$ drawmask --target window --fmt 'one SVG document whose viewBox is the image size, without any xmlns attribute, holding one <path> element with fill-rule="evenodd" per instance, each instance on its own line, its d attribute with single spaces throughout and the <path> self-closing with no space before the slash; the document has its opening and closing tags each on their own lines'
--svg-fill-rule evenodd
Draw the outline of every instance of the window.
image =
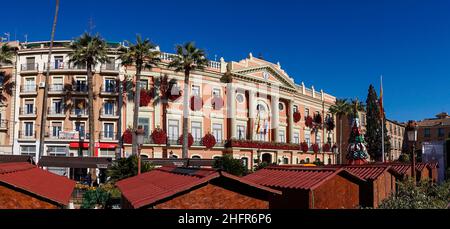
<svg viewBox="0 0 450 229">
<path fill-rule="evenodd" d="M 218 88 L 214 88 L 212 91 L 212 96 L 215 97 L 220 97 L 221 95 L 221 90 Z"/>
<path fill-rule="evenodd" d="M 52 122 L 52 126 L 51 129 L 52 133 L 52 137 L 60 138 L 59 137 L 59 135 L 62 130 L 62 122 Z"/>
<path fill-rule="evenodd" d="M 144 118 L 140 117 L 138 119 L 138 126 L 142 126 L 143 127 L 145 136 L 149 136 L 150 134 L 150 120 L 148 118 Z"/>
<path fill-rule="evenodd" d="M 114 115 L 114 102 L 110 101 L 106 101 L 103 106 L 104 111 L 103 112 L 104 116 L 105 115 L 111 116 Z"/>
<path fill-rule="evenodd" d="M 284 143 L 285 141 L 286 143 L 286 137 L 285 139 L 286 134 L 285 136 L 285 131 L 284 130 L 280 130 L 279 133 L 279 141 Z"/>
<path fill-rule="evenodd" d="M 114 137 L 114 124 L 112 123 L 105 123 L 104 126 L 104 133 L 103 137 L 107 139 L 113 139 Z"/>
<path fill-rule="evenodd" d="M 284 109 L 284 104 L 283 103 L 279 103 L 278 105 L 279 111 L 283 111 Z"/>
<path fill-rule="evenodd" d="M 27 78 L 25 79 L 24 92 L 32 92 L 36 91 L 36 86 L 34 78 Z"/>
<path fill-rule="evenodd" d="M 141 79 L 140 82 L 140 88 L 143 89 L 148 90 L 148 80 Z"/>
<path fill-rule="evenodd" d="M 199 156 L 192 156 L 192 159 L 201 159 L 201 157 Z"/>
<path fill-rule="evenodd" d="M 22 70 L 35 70 L 35 57 L 27 57 L 26 60 L 26 65 L 25 69 Z"/>
<path fill-rule="evenodd" d="M 438 128 L 438 137 L 444 137 L 445 136 L 445 132 L 443 128 Z"/>
<path fill-rule="evenodd" d="M 25 100 L 25 114 L 34 114 L 34 100 L 30 99 L 31 100 Z"/>
<path fill-rule="evenodd" d="M 53 77 L 52 82 L 53 84 L 51 88 L 52 91 L 63 91 L 64 86 L 63 85 L 63 78 L 58 76 L 59 77 Z"/>
<path fill-rule="evenodd" d="M 213 134 L 217 142 L 222 142 L 222 124 L 213 124 Z"/>
<path fill-rule="evenodd" d="M 258 104 L 257 107 L 257 111 L 264 112 L 265 111 L 265 107 L 261 104 Z"/>
<path fill-rule="evenodd" d="M 237 125 L 237 133 L 236 135 L 238 139 L 245 139 L 246 134 L 245 131 L 245 126 L 243 125 Z"/>
<path fill-rule="evenodd" d="M 315 144 L 316 142 L 319 146 L 320 148 L 321 146 L 321 137 L 320 133 L 317 133 L 315 137 L 316 137 L 315 140 Z"/>
<path fill-rule="evenodd" d="M 29 137 L 33 137 L 34 135 L 34 123 L 32 122 L 25 122 L 24 125 L 24 133 L 25 135 L 23 136 Z"/>
<path fill-rule="evenodd" d="M 308 158 L 306 158 L 305 162 L 308 163 L 310 163 L 310 159 Z"/>
<path fill-rule="evenodd" d="M 305 108 L 305 117 L 307 117 L 311 114 L 308 113 L 310 112 L 308 108 Z"/>
<path fill-rule="evenodd" d="M 298 106 L 296 105 L 293 106 L 293 111 L 296 112 L 298 112 Z"/>
<path fill-rule="evenodd" d="M 195 96 L 200 96 L 200 86 L 193 85 L 192 88 L 192 95 Z"/>
<path fill-rule="evenodd" d="M 199 122 L 192 121 L 191 124 L 191 132 L 194 139 L 194 142 L 200 142 L 202 137 L 202 124 L 203 123 Z"/>
<path fill-rule="evenodd" d="M 86 115 L 86 100 L 84 99 L 76 99 L 74 100 L 75 108 L 75 115 Z"/>
<path fill-rule="evenodd" d="M 35 157 L 36 153 L 36 146 L 21 146 L 21 155 L 28 155 L 34 157 Z"/>
<path fill-rule="evenodd" d="M 77 78 L 75 82 L 75 91 L 78 92 L 86 92 L 87 90 L 87 82 L 85 78 Z"/>
<path fill-rule="evenodd" d="M 242 103 L 243 103 L 245 99 L 243 94 L 237 94 L 236 97 L 237 102 Z"/>
<path fill-rule="evenodd" d="M 63 112 L 63 110 L 62 99 L 53 99 L 52 104 L 52 108 L 51 108 L 53 112 L 51 113 L 56 114 L 62 114 Z"/>
<path fill-rule="evenodd" d="M 115 70 L 115 58 L 113 57 L 108 57 L 108 61 L 107 61 L 105 66 L 106 68 L 106 70 Z"/>
<path fill-rule="evenodd" d="M 80 138 L 83 137 L 85 137 L 85 123 L 83 122 L 76 122 L 75 125 L 75 131 L 78 131 L 79 133 Z"/>
<path fill-rule="evenodd" d="M 168 135 L 169 140 L 178 140 L 179 136 L 180 138 L 179 131 L 179 124 L 178 120 L 169 120 L 168 123 Z"/>
<path fill-rule="evenodd" d="M 310 130 L 305 130 L 305 140 L 308 145 L 309 148 L 311 145 L 311 134 Z"/>
<path fill-rule="evenodd" d="M 100 157 L 115 157 L 116 152 L 115 149 L 101 149 L 100 152 Z"/>
<path fill-rule="evenodd" d="M 63 69 L 64 67 L 63 60 L 63 56 L 55 56 L 54 59 L 54 68 L 57 69 Z"/>
<path fill-rule="evenodd" d="M 64 146 L 48 146 L 47 151 L 49 156 L 67 156 L 68 148 Z"/>
<path fill-rule="evenodd" d="M 116 90 L 116 83 L 115 79 L 105 79 L 104 82 L 104 91 L 107 92 L 115 92 Z"/>
<path fill-rule="evenodd" d="M 289 164 L 289 159 L 287 158 L 283 158 L 283 164 Z"/>
<path fill-rule="evenodd" d="M 424 131 L 424 137 L 431 137 L 431 129 L 429 128 L 425 128 Z"/>
<path fill-rule="evenodd" d="M 293 134 L 293 141 L 295 144 L 299 144 L 300 142 L 300 140 L 299 133 L 297 132 Z"/>
</svg>

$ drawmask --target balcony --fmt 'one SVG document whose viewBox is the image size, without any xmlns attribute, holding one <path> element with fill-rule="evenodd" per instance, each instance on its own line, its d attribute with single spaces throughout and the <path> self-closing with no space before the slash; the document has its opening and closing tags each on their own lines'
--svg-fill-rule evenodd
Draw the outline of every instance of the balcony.
<svg viewBox="0 0 450 229">
<path fill-rule="evenodd" d="M 70 116 L 72 118 L 84 118 L 82 119 L 88 118 L 88 110 L 86 109 L 72 109 Z"/>
<path fill-rule="evenodd" d="M 19 131 L 19 139 L 22 140 L 33 140 L 33 142 L 36 138 L 36 132 L 34 131 Z"/>
<path fill-rule="evenodd" d="M 115 109 L 107 109 L 101 108 L 100 113 L 100 118 L 103 119 L 118 119 L 119 117 L 119 111 Z"/>
<path fill-rule="evenodd" d="M 102 64 L 100 69 L 101 71 L 101 73 L 112 74 L 118 74 L 119 72 L 119 68 L 120 70 L 119 64 L 111 63 L 105 63 L 107 64 Z"/>
<path fill-rule="evenodd" d="M 88 85 L 84 84 L 80 84 L 78 85 L 73 85 L 72 90 L 73 94 L 76 95 L 87 95 L 88 91 Z"/>
<path fill-rule="evenodd" d="M 23 108 L 19 108 L 19 118 L 36 118 L 37 116 L 37 108 L 31 107 L 32 108 L 25 107 L 21 107 Z"/>
<path fill-rule="evenodd" d="M 66 62 L 62 62 L 52 62 L 49 67 L 51 67 L 48 69 L 52 72 L 83 72 L 83 73 L 87 71 L 87 68 L 85 64 L 83 65 L 76 65 L 72 63 Z M 48 68 L 48 66 L 46 66 L 46 71 Z M 93 70 L 94 72 L 94 69 Z"/>
<path fill-rule="evenodd" d="M 47 114 L 48 114 L 48 118 L 65 118 L 65 113 L 63 108 L 61 108 L 49 107 L 47 111 L 48 111 Z"/>
<path fill-rule="evenodd" d="M 100 95 L 105 96 L 118 96 L 118 91 L 119 93 L 118 87 L 115 86 L 117 85 L 113 85 L 112 84 L 108 85 L 102 85 L 101 88 Z"/>
<path fill-rule="evenodd" d="M 37 85 L 33 84 L 31 85 L 23 85 L 20 87 L 20 91 L 21 95 L 37 95 Z"/>
<path fill-rule="evenodd" d="M 8 121 L 3 119 L 1 120 L 0 121 L 0 131 L 7 130 L 8 130 Z"/>
<path fill-rule="evenodd" d="M 39 65 L 35 63 L 27 63 L 29 64 L 25 63 L 27 64 L 21 64 L 20 66 L 21 74 L 26 73 L 37 73 L 39 69 Z"/>
<path fill-rule="evenodd" d="M 265 149 L 282 150 L 300 150 L 300 144 L 279 143 L 275 142 L 258 141 L 250 140 L 243 140 L 231 139 L 226 142 L 225 146 L 227 147 L 248 148 Z"/>
<path fill-rule="evenodd" d="M 116 132 L 108 131 L 104 132 L 106 131 L 101 131 L 99 134 L 99 139 L 102 141 L 118 141 L 117 134 Z"/>
<path fill-rule="evenodd" d="M 49 94 L 61 94 L 65 92 L 64 87 L 64 85 L 62 84 L 53 84 L 49 85 Z"/>
</svg>

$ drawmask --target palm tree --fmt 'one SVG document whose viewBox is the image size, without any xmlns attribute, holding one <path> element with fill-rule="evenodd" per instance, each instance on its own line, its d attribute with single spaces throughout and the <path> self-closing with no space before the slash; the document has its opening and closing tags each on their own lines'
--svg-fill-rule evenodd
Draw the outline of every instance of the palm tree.
<svg viewBox="0 0 450 229">
<path fill-rule="evenodd" d="M 130 42 L 126 41 L 128 47 L 124 47 L 119 50 L 123 53 L 119 57 L 121 60 L 123 65 L 125 66 L 134 64 L 136 69 L 135 80 L 135 87 L 134 102 L 133 125 L 133 129 L 137 130 L 138 126 L 138 122 L 140 102 L 140 82 L 141 72 L 144 68 L 149 70 L 153 67 L 157 66 L 160 61 L 160 52 L 156 50 L 157 46 L 148 39 L 142 40 L 141 36 L 137 35 L 135 44 L 131 44 Z M 137 155 L 137 139 L 135 131 L 133 131 L 132 146 L 132 151 L 134 155 Z"/>
<path fill-rule="evenodd" d="M 174 68 L 174 72 L 184 72 L 184 92 L 183 103 L 184 107 L 183 112 L 183 136 L 182 155 L 183 159 L 188 157 L 188 130 L 189 100 L 189 80 L 191 72 L 197 70 L 203 70 L 209 63 L 207 59 L 204 50 L 197 48 L 193 42 L 188 42 L 183 45 L 176 45 L 176 54 L 172 60 L 169 64 L 169 68 Z"/>
<path fill-rule="evenodd" d="M 179 93 L 179 91 L 175 90 L 174 90 L 177 84 L 177 82 L 175 78 L 169 79 L 169 78 L 167 74 L 163 75 L 165 76 L 161 76 L 155 80 L 154 86 L 153 90 L 155 95 L 153 102 L 153 106 L 158 106 L 156 105 L 160 104 L 162 105 L 163 113 L 163 123 L 164 123 L 161 128 L 167 133 L 167 128 L 165 124 L 167 119 L 167 108 L 169 108 L 169 103 L 171 96 L 175 96 L 175 93 Z"/>
<path fill-rule="evenodd" d="M 39 149 L 37 157 L 39 161 L 41 155 L 43 154 L 44 148 L 44 144 L 45 130 L 47 115 L 47 108 L 48 90 L 48 86 L 50 70 L 50 65 L 53 48 L 56 28 L 59 9 L 59 0 L 56 0 L 55 11 L 54 18 L 52 26 L 51 37 L 49 50 L 47 62 L 47 67 L 45 81 L 44 91 L 44 95 L 42 99 L 41 123 L 40 134 Z"/>
<path fill-rule="evenodd" d="M 93 81 L 93 67 L 100 63 L 105 63 L 108 59 L 107 54 L 108 50 L 106 41 L 98 35 L 92 36 L 88 33 L 84 33 L 71 44 L 70 47 L 73 51 L 69 54 L 70 62 L 77 66 L 86 66 L 87 72 L 88 87 L 89 121 L 89 150 L 91 157 L 94 153 L 94 138 L 95 132 L 94 123 L 95 119 L 94 114 L 94 109 L 93 102 L 94 104 Z"/>
<path fill-rule="evenodd" d="M 339 144 L 340 163 L 342 163 L 343 157 L 342 159 L 343 154 L 342 149 L 342 125 L 343 127 L 342 118 L 344 116 L 350 114 L 352 109 L 350 105 L 347 101 L 347 99 L 337 99 L 334 105 L 333 105 L 329 108 L 329 112 L 334 115 L 338 118 L 340 123 Z"/>
<path fill-rule="evenodd" d="M 351 111 L 349 114 L 351 119 L 353 119 L 358 118 L 358 114 L 359 112 L 363 112 L 365 111 L 365 107 L 364 103 L 360 101 L 357 99 L 353 100 L 352 98 L 350 105 Z"/>
<path fill-rule="evenodd" d="M 0 66 L 2 66 L 2 64 L 11 64 L 13 63 L 12 60 L 14 56 L 14 49 L 7 44 L 6 43 L 2 45 L 0 49 Z"/>
</svg>

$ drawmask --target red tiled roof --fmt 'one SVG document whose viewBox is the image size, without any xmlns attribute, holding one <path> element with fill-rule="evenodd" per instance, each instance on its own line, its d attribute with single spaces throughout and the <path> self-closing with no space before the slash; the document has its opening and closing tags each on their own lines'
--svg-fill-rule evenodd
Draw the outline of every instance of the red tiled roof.
<svg viewBox="0 0 450 229">
<path fill-rule="evenodd" d="M 348 166 L 344 167 L 344 169 L 363 179 L 368 180 L 375 180 L 387 170 L 389 169 L 389 166 L 366 166 L 362 165 L 360 166 Z"/>
<path fill-rule="evenodd" d="M 163 167 L 140 175 L 122 180 L 116 183 L 116 185 L 120 190 L 125 198 L 129 201 L 134 208 L 139 208 L 150 205 L 158 201 L 168 198 L 177 194 L 208 182 L 211 180 L 222 176 L 259 189 L 278 194 L 280 194 L 280 192 L 242 179 L 224 172 L 219 172 L 209 169 L 196 169 L 169 167 Z"/>
<path fill-rule="evenodd" d="M 45 199 L 64 205 L 68 205 L 76 182 L 66 178 L 41 169 L 35 166 L 25 162 L 17 162 L 15 163 L 0 163 L 0 183 L 5 183 L 12 186 L 30 193 L 32 193 Z"/>
<path fill-rule="evenodd" d="M 301 189 L 310 190 L 314 189 L 319 186 L 324 182 L 336 175 L 343 172 L 348 174 L 362 181 L 364 180 L 341 168 L 312 167 L 284 167 L 270 166 L 272 167 L 267 167 L 251 174 L 247 175 L 244 179 L 262 185 L 277 188 L 282 188 Z"/>
</svg>

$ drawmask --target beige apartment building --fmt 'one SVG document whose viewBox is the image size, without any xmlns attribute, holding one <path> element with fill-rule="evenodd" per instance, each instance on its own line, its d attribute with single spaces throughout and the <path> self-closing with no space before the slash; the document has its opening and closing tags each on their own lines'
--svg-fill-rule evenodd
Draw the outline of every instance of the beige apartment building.
<svg viewBox="0 0 450 229">
<path fill-rule="evenodd" d="M 404 139 L 405 135 L 405 124 L 397 122 L 397 121 L 387 119 L 386 121 L 386 125 L 388 133 L 390 137 L 391 145 L 391 155 L 390 153 L 389 158 L 392 162 L 393 161 L 397 160 L 400 156 L 402 152 Z"/>
<path fill-rule="evenodd" d="M 441 113 L 437 114 L 435 118 L 430 118 L 422 120 L 417 122 L 419 127 L 418 132 L 418 149 L 422 149 L 422 144 L 425 142 L 443 142 L 450 139 L 450 116 L 445 111 Z"/>
</svg>

